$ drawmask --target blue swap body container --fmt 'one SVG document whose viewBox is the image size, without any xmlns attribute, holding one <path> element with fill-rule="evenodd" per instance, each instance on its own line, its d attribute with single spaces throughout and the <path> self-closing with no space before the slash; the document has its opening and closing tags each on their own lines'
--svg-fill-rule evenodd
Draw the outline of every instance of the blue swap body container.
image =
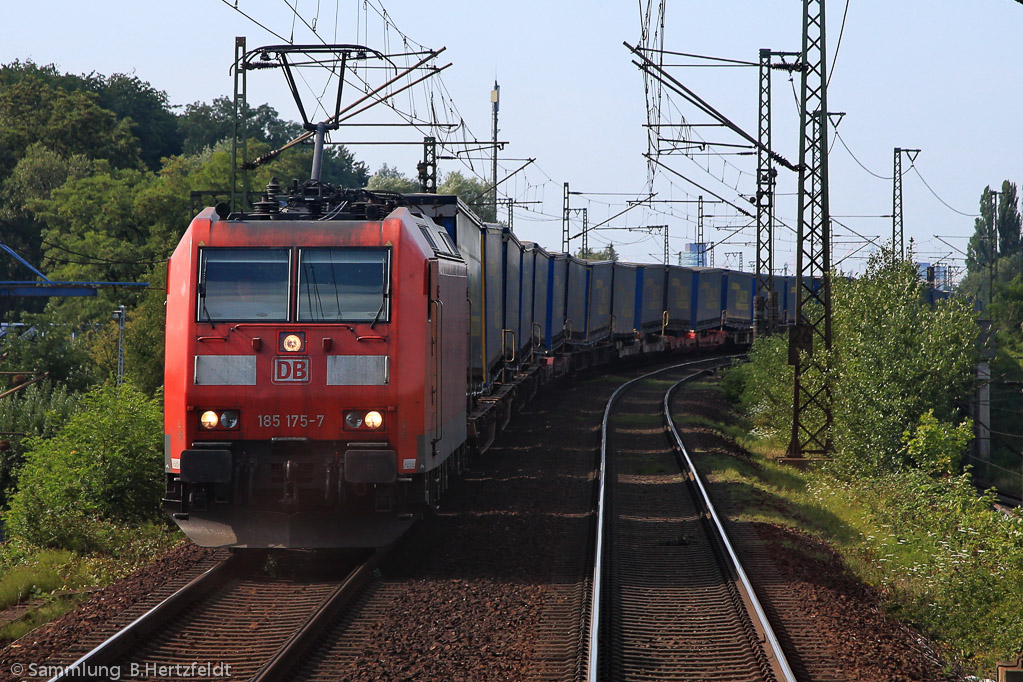
<svg viewBox="0 0 1023 682">
<path fill-rule="evenodd" d="M 566 309 L 566 297 L 568 289 L 568 255 L 561 253 L 550 254 L 547 287 L 547 314 L 545 328 L 545 346 L 549 351 L 553 351 L 561 347 L 565 341 L 567 316 Z"/>
<path fill-rule="evenodd" d="M 723 286 L 724 271 L 716 268 L 696 267 L 692 268 L 694 275 L 694 280 L 692 292 L 693 300 L 692 306 L 693 312 L 694 331 L 700 331 L 720 327 L 726 304 Z"/>
<path fill-rule="evenodd" d="M 665 309 L 666 273 L 666 267 L 662 265 L 638 265 L 637 289 L 636 293 L 637 327 L 643 333 L 660 333 Z"/>
<path fill-rule="evenodd" d="M 755 274 L 735 271 L 724 271 L 722 283 L 725 297 L 726 325 L 734 329 L 746 330 L 751 329 L 753 325 L 754 309 L 753 300 L 756 283 Z"/>
<path fill-rule="evenodd" d="M 599 261 L 589 263 L 589 283 L 587 319 L 587 331 L 586 342 L 592 343 L 604 340 L 610 335 L 610 327 L 612 311 L 614 264 L 610 261 Z"/>
<path fill-rule="evenodd" d="M 669 266 L 667 278 L 666 307 L 668 318 L 667 330 L 675 334 L 689 332 L 696 328 L 693 312 L 693 297 L 694 273 L 691 268 L 679 266 Z"/>
<path fill-rule="evenodd" d="M 587 320 L 589 297 L 590 275 L 590 267 L 587 262 L 570 255 L 567 260 L 568 278 L 566 305 L 566 329 L 567 339 L 574 342 L 585 342 L 587 335 Z"/>
<path fill-rule="evenodd" d="M 636 294 L 638 265 L 616 262 L 613 265 L 613 287 L 611 333 L 614 338 L 622 339 L 634 336 L 638 327 L 636 311 Z"/>
</svg>

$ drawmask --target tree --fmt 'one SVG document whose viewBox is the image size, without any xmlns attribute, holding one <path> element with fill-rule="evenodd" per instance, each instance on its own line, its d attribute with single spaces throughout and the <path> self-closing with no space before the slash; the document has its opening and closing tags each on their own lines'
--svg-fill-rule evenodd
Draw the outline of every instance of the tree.
<svg viewBox="0 0 1023 682">
<path fill-rule="evenodd" d="M 14 250 L 27 261 L 37 265 L 41 262 L 43 251 L 42 247 L 41 224 L 37 221 L 35 212 L 48 203 L 53 191 L 62 185 L 70 178 L 80 178 L 91 172 L 91 162 L 83 155 L 74 155 L 68 158 L 48 148 L 41 142 L 35 142 L 28 147 L 7 178 L 0 186 L 0 220 L 3 226 L 3 243 Z M 0 279 L 7 281 L 30 280 L 35 278 L 28 269 L 5 254 L 0 259 Z M 31 308 L 37 313 L 46 299 L 39 299 Z"/>
<path fill-rule="evenodd" d="M 178 130 L 177 117 L 172 113 L 166 92 L 158 90 L 135 75 L 114 74 L 108 77 L 92 76 L 87 79 L 98 96 L 100 106 L 113 112 L 118 118 L 130 120 L 131 131 L 140 142 L 140 157 L 149 169 L 154 171 L 159 169 L 163 158 L 182 153 L 182 138 Z"/>
<path fill-rule="evenodd" d="M 972 307 L 959 299 L 948 299 L 933 307 L 926 302 L 912 257 L 894 263 L 884 248 L 869 259 L 866 272 L 858 280 L 833 279 L 834 335 L 833 382 L 835 420 L 834 439 L 837 455 L 848 467 L 881 470 L 897 468 L 906 463 L 900 451 L 902 435 L 930 409 L 941 422 L 958 421 L 957 406 L 969 393 L 977 360 L 976 342 L 979 331 Z"/>
<path fill-rule="evenodd" d="M 458 196 L 485 222 L 496 222 L 497 218 L 492 203 L 492 192 L 486 191 L 489 183 L 473 178 L 467 178 L 458 171 L 452 171 L 446 175 L 438 187 L 438 194 L 453 194 Z"/>
<path fill-rule="evenodd" d="M 365 188 L 370 190 L 403 193 L 412 193 L 417 192 L 421 189 L 419 183 L 409 178 L 396 168 L 388 166 L 385 162 L 378 171 L 369 178 Z"/>
<path fill-rule="evenodd" d="M 581 259 L 593 261 L 617 261 L 619 257 L 613 243 L 609 243 L 607 247 L 598 250 L 591 248 L 585 250 L 581 249 L 574 255 Z"/>
<path fill-rule="evenodd" d="M 969 241 L 967 249 L 967 267 L 969 272 L 979 272 L 992 266 L 997 256 L 997 238 L 995 230 L 995 219 L 992 202 L 992 191 L 989 185 L 983 190 L 980 202 L 980 217 L 975 219 L 974 234 Z"/>
<path fill-rule="evenodd" d="M 1017 185 L 1006 180 L 1002 184 L 999 202 L 997 220 L 997 228 L 999 243 L 999 252 L 1001 256 L 1007 257 L 1019 253 L 1021 240 L 1021 218 L 1018 207 Z"/>
<path fill-rule="evenodd" d="M 917 426 L 928 411 L 943 426 L 961 421 L 956 407 L 969 395 L 978 358 L 976 344 L 979 331 L 971 305 L 954 297 L 932 306 L 926 302 L 911 253 L 906 261 L 892 261 L 890 249 L 883 249 L 869 258 L 866 272 L 856 280 L 832 277 L 833 347 L 829 357 L 819 359 L 829 370 L 834 421 L 835 471 L 875 473 L 893 471 L 924 460 L 921 452 L 906 453 L 903 433 Z M 788 366 L 785 340 L 769 339 L 755 343 L 751 361 L 764 365 L 748 373 L 742 402 L 759 430 L 777 434 L 790 433 L 792 412 L 791 370 Z M 825 351 L 814 348 L 815 355 Z"/>
</svg>

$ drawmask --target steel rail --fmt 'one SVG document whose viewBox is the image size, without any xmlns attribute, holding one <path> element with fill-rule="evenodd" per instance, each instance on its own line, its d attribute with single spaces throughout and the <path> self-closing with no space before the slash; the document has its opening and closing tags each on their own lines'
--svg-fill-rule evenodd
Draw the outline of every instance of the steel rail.
<svg viewBox="0 0 1023 682">
<path fill-rule="evenodd" d="M 220 578 L 228 572 L 229 567 L 233 565 L 232 558 L 228 558 L 217 563 L 195 578 L 119 631 L 50 678 L 49 682 L 55 682 L 73 679 L 93 679 L 93 675 L 88 674 L 89 670 L 108 665 L 126 652 L 138 642 L 151 635 L 168 619 L 181 612 L 201 596 Z"/>
<path fill-rule="evenodd" d="M 376 551 L 356 567 L 307 620 L 281 647 L 268 662 L 266 662 L 249 682 L 275 682 L 286 679 L 302 661 L 304 655 L 310 651 L 319 638 L 344 610 L 372 577 L 372 573 L 389 553 L 390 546 Z"/>
<path fill-rule="evenodd" d="M 586 682 L 597 682 L 599 670 L 599 633 L 601 593 L 605 523 L 606 500 L 607 440 L 608 425 L 611 412 L 621 395 L 628 387 L 657 375 L 689 366 L 718 361 L 727 360 L 740 356 L 725 356 L 685 362 L 659 369 L 628 381 L 617 388 L 609 399 L 602 417 L 599 477 L 599 489 L 597 503 L 597 522 L 592 587 L 586 674 Z"/>
<path fill-rule="evenodd" d="M 772 655 L 785 682 L 797 682 L 766 614 L 762 607 L 751 582 L 745 572 L 710 497 L 671 417 L 670 402 L 672 395 L 684 383 L 694 377 L 688 377 L 676 383 L 665 392 L 663 403 L 663 412 L 664 418 L 684 463 L 691 473 L 691 477 L 700 494 L 701 500 L 719 536 L 720 541 L 726 552 L 739 582 L 748 599 L 758 621 L 757 625 L 762 632 L 770 649 L 768 653 Z"/>
</svg>

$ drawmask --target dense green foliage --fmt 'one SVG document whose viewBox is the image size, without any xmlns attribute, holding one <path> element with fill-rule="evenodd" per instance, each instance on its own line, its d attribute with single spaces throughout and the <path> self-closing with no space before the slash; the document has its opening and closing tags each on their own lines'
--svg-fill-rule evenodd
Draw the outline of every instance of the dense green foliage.
<svg viewBox="0 0 1023 682">
<path fill-rule="evenodd" d="M 925 301 L 913 262 L 893 263 L 883 251 L 871 259 L 863 276 L 855 280 L 838 279 L 833 287 L 834 333 L 833 383 L 835 425 L 833 436 L 838 461 L 854 469 L 895 470 L 907 462 L 901 445 L 904 432 L 930 411 L 945 423 L 960 420 L 959 407 L 971 392 L 978 356 L 976 348 L 978 329 L 972 309 L 964 302 L 954 298 L 941 301 L 934 308 Z"/>
<path fill-rule="evenodd" d="M 78 397 L 62 385 L 55 385 L 48 380 L 28 386 L 20 392 L 0 400 L 0 422 L 6 435 L 0 437 L 0 510 L 6 506 L 7 495 L 13 483 L 16 470 L 22 463 L 25 448 L 24 437 L 49 437 L 56 433 L 59 426 L 76 410 Z"/>
<path fill-rule="evenodd" d="M 437 190 L 439 194 L 453 194 L 459 196 L 484 222 L 497 222 L 496 214 L 491 203 L 493 194 L 487 191 L 488 184 L 479 180 L 465 177 L 460 171 L 453 171 L 445 175 Z M 399 169 L 383 164 L 379 171 L 369 178 L 367 188 L 371 190 L 408 193 L 421 191 L 419 182 L 403 174 Z"/>
<path fill-rule="evenodd" d="M 1018 209 L 1018 194 L 1016 184 L 1006 180 L 997 194 L 987 187 L 981 197 L 980 217 L 975 220 L 974 232 L 968 248 L 967 273 L 958 291 L 983 301 L 986 305 L 982 316 L 990 321 L 995 351 L 991 364 L 991 401 L 990 426 L 992 435 L 990 460 L 970 460 L 976 467 L 975 473 L 988 484 L 996 485 L 1015 495 L 1023 495 L 1023 430 L 1020 420 L 1019 386 L 1023 379 L 1023 244 L 1021 240 L 1021 225 L 1023 221 Z"/>
<path fill-rule="evenodd" d="M 29 439 L 17 490 L 11 498 L 9 511 L 4 515 L 8 534 L 41 546 L 79 550 L 102 549 L 108 544 L 111 528 L 118 524 L 135 524 L 157 518 L 162 490 L 161 461 L 162 408 L 159 401 L 149 398 L 127 383 L 121 386 L 106 384 L 88 393 L 82 400 L 81 409 L 64 423 L 52 437 L 36 437 Z"/>
<path fill-rule="evenodd" d="M 595 249 L 591 247 L 586 249 L 581 249 L 574 255 L 579 258 L 592 261 L 618 261 L 618 254 L 612 243 L 602 249 Z"/>
<path fill-rule="evenodd" d="M 971 391 L 977 358 L 976 341 L 978 330 L 972 309 L 964 302 L 951 298 L 933 307 L 927 304 L 914 266 L 909 262 L 893 263 L 889 253 L 883 251 L 870 259 L 865 275 L 853 280 L 834 278 L 832 290 L 834 340 L 831 356 L 823 364 L 828 367 L 833 399 L 835 466 L 850 472 L 894 471 L 913 461 L 903 446 L 903 434 L 928 413 L 944 425 L 961 420 L 959 407 Z M 751 362 L 739 371 L 739 399 L 757 432 L 783 442 L 791 432 L 792 406 L 792 369 L 787 365 L 788 351 L 786 338 L 759 338 L 751 351 Z"/>
</svg>

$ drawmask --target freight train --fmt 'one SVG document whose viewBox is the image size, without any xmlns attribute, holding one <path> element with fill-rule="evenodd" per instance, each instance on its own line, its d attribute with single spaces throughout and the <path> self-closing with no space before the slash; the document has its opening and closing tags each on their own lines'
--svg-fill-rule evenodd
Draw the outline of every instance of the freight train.
<svg viewBox="0 0 1023 682">
<path fill-rule="evenodd" d="M 203 546 L 317 548 L 382 546 L 396 539 L 437 500 L 472 455 L 485 451 L 510 416 L 549 378 L 626 356 L 748 343 L 752 336 L 755 276 L 722 269 L 587 261 L 519 240 L 508 227 L 483 223 L 456 196 L 340 190 L 315 182 L 296 183 L 284 191 L 273 181 L 249 214 L 231 213 L 226 204 L 204 210 L 190 224 L 168 263 L 165 389 L 165 508 L 193 542 Z M 780 322 L 792 323 L 796 278 L 782 278 L 779 299 Z"/>
</svg>

